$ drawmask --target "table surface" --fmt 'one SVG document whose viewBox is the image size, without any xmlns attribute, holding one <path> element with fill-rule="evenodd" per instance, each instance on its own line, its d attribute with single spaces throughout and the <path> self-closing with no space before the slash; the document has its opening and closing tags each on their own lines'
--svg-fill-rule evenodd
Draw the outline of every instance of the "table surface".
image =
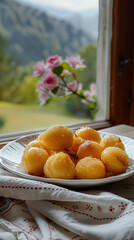
<svg viewBox="0 0 134 240">
<path fill-rule="evenodd" d="M 51 239 L 64 239 L 62 238 L 56 238 L 61 232 L 64 233 L 64 228 L 62 229 L 61 218 L 65 226 L 65 230 L 70 228 L 68 227 L 68 223 L 72 221 L 70 208 L 72 208 L 73 218 L 74 225 L 72 223 L 71 230 L 73 225 L 75 230 L 71 233 L 66 231 L 65 234 L 71 234 L 67 239 L 76 239 L 80 231 L 84 233 L 84 221 L 86 224 L 86 235 L 87 233 L 87 220 L 89 223 L 89 227 L 94 224 L 96 231 L 100 231 L 103 236 L 103 228 L 106 237 L 106 228 L 110 227 L 107 232 L 112 231 L 115 235 L 117 240 L 116 228 L 123 238 L 118 239 L 130 239 L 134 231 L 133 215 L 134 211 L 133 204 L 134 206 L 134 175 L 121 181 L 111 183 L 94 187 L 93 189 L 89 188 L 74 189 L 70 196 L 70 191 L 63 191 L 57 186 L 55 188 L 50 185 L 47 189 L 46 185 L 43 190 L 43 188 L 40 182 L 36 181 L 30 181 L 27 183 L 26 179 L 22 181 L 20 177 L 13 176 L 5 172 L 5 169 L 1 168 L 0 178 L 1 192 L 1 196 L 5 197 L 1 208 L 3 211 L 1 216 L 3 222 L 8 224 L 8 227 L 16 225 L 20 234 L 20 228 L 24 233 L 28 240 L 29 238 L 29 232 L 32 233 L 32 240 L 36 233 L 40 234 L 39 230 L 35 232 L 36 226 L 38 230 L 37 221 L 42 227 L 45 238 L 47 232 Z M 120 125 L 103 129 L 100 131 L 112 134 L 120 135 L 134 139 L 134 127 L 126 125 Z M 80 201 L 81 192 L 86 197 L 90 194 L 88 202 L 85 209 L 85 199 Z M 56 219 L 56 224 L 52 221 L 47 222 L 47 217 L 51 219 Z M 74 199 L 71 206 L 70 198 L 72 195 L 75 199 L 75 203 L 74 205 Z M 4 145 L 4 135 L 1 139 L 1 146 Z M 31 207 L 33 215 L 28 211 L 31 203 Z M 29 226 L 35 227 L 35 229 L 29 231 Z M 107 223 L 102 222 L 102 219 L 108 219 Z M 82 225 L 80 219 L 80 214 L 82 211 Z M 57 197 L 55 205 L 53 196 Z M 37 209 L 41 207 L 42 212 L 38 212 Z M 91 216 L 96 216 L 91 219 L 91 225 L 89 220 Z M 98 206 L 101 209 L 99 213 L 97 212 Z M 50 232 L 50 226 L 55 230 Z M 36 239 L 42 239 L 41 237 L 37 235 Z M 9 137 L 5 141 L 12 141 Z M 56 205 L 61 201 L 63 201 L 61 205 Z M 23 197 L 22 202 L 19 196 Z M 126 207 L 129 209 L 126 214 Z M 28 222 L 32 218 L 32 223 Z M 43 215 L 35 215 L 36 212 L 39 214 Z M 44 199 L 40 198 L 44 195 Z M 47 201 L 43 201 L 46 197 Z M 118 225 L 118 229 L 114 226 Z M 36 200 L 36 195 L 38 201 L 33 201 Z M 73 214 L 78 211 L 78 214 Z M 77 232 L 77 227 L 80 230 Z M 130 212 L 130 205 L 132 206 Z M 114 237 L 109 239 L 116 239 Z M 28 199 L 31 201 L 25 201 Z M 123 230 L 127 232 L 123 233 Z M 7 240 L 7 237 L 3 238 Z M 59 191 L 57 195 L 58 188 Z M 103 206 L 105 207 L 103 211 Z"/>
<path fill-rule="evenodd" d="M 101 131 L 109 133 L 111 133 L 115 134 L 120 135 L 134 139 L 134 128 L 133 126 L 123 125 L 116 125 L 118 126 L 111 127 L 101 130 Z"/>
</svg>

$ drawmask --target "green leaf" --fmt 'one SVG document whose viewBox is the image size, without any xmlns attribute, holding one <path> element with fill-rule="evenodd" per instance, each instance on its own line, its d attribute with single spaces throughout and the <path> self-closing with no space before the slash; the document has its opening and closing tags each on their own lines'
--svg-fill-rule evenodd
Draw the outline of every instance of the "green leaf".
<svg viewBox="0 0 134 240">
<path fill-rule="evenodd" d="M 85 68 L 78 68 L 75 70 L 81 71 L 85 70 Z"/>
<path fill-rule="evenodd" d="M 97 102 L 97 98 L 94 94 L 93 98 L 95 102 Z"/>
<path fill-rule="evenodd" d="M 54 73 L 59 76 L 60 76 L 63 70 L 63 67 L 62 66 L 58 66 L 56 67 L 51 71 Z"/>
<path fill-rule="evenodd" d="M 66 98 L 66 100 L 70 98 L 72 95 L 73 94 L 70 94 L 64 97 L 65 100 Z"/>
<path fill-rule="evenodd" d="M 48 105 L 46 104 L 50 103 L 51 99 L 48 99 L 46 103 L 43 105 Z"/>
<path fill-rule="evenodd" d="M 53 100 L 59 100 L 61 98 L 58 96 L 56 96 L 51 99 Z"/>
<path fill-rule="evenodd" d="M 68 76 L 70 74 L 63 72 L 62 71 L 61 76 Z"/>
<path fill-rule="evenodd" d="M 94 115 L 98 112 L 98 111 L 97 107 L 96 109 L 90 109 L 91 114 Z"/>
<path fill-rule="evenodd" d="M 51 91 L 55 94 L 56 94 L 59 88 L 58 86 L 56 87 Z"/>
<path fill-rule="evenodd" d="M 61 65 L 64 69 L 68 70 L 71 70 L 71 68 L 69 64 L 65 62 L 61 63 L 60 67 Z"/>
<path fill-rule="evenodd" d="M 90 102 L 94 103 L 95 105 L 96 103 L 96 101 L 94 97 L 91 99 L 90 98 Z"/>
<path fill-rule="evenodd" d="M 89 108 L 91 109 L 95 109 L 95 103 L 91 101 L 89 103 Z"/>
<path fill-rule="evenodd" d="M 84 91 L 84 89 L 81 89 L 76 92 L 80 93 L 83 93 Z"/>
</svg>

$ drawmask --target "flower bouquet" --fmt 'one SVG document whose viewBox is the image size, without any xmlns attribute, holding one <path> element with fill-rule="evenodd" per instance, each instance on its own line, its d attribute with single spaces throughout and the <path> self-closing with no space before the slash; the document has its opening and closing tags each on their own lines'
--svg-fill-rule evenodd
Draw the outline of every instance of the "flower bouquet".
<svg viewBox="0 0 134 240">
<path fill-rule="evenodd" d="M 39 80 L 37 84 L 37 90 L 39 94 L 39 98 L 40 102 L 41 105 L 45 105 L 47 103 L 51 100 L 56 100 L 60 98 L 64 98 L 67 99 L 71 97 L 72 95 L 76 95 L 80 100 L 82 103 L 88 105 L 91 115 L 94 116 L 97 111 L 96 85 L 96 84 L 92 83 L 89 90 L 85 90 L 83 89 L 83 85 L 82 83 L 78 81 L 77 75 L 77 71 L 83 71 L 86 67 L 86 66 L 83 62 L 85 61 L 79 57 L 81 56 L 72 57 L 68 57 L 64 59 L 60 56 L 56 55 L 50 57 L 45 61 L 47 62 L 41 61 L 37 62 L 35 66 L 34 67 L 33 72 L 34 76 L 38 78 Z"/>
</svg>

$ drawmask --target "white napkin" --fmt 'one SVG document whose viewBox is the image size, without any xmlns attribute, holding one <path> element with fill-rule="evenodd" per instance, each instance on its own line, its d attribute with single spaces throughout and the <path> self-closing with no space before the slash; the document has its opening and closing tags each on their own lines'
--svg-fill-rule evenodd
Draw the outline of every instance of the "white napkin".
<svg viewBox="0 0 134 240">
<path fill-rule="evenodd" d="M 4 240 L 8 239 L 15 240 L 17 239 L 22 240 L 74 240 L 83 240 L 87 239 L 96 240 L 128 240 L 134 238 L 134 203 L 127 199 L 106 191 L 98 191 L 94 190 L 79 192 L 43 182 L 25 179 L 14 175 L 5 170 L 0 165 L 0 216 L 1 214 L 0 223 L 0 240 Z M 109 188 L 108 184 L 106 188 Z"/>
</svg>

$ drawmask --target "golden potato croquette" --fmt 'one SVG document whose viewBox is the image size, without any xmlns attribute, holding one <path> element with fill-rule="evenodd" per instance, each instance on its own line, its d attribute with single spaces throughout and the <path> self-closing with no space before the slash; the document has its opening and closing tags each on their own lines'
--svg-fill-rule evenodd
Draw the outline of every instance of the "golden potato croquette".
<svg viewBox="0 0 134 240">
<path fill-rule="evenodd" d="M 102 147 L 104 149 L 108 147 L 110 147 L 114 146 L 123 149 L 121 150 L 125 150 L 125 149 L 124 145 L 119 137 L 112 135 L 105 135 L 102 139 L 100 143 L 100 144 Z"/>
<path fill-rule="evenodd" d="M 44 172 L 45 176 L 49 178 L 66 179 L 74 179 L 75 175 L 76 175 L 76 171 L 75 166 L 71 159 L 70 158 L 66 153 L 60 152 L 59 153 L 51 155 L 47 160 L 44 166 Z"/>
<path fill-rule="evenodd" d="M 74 134 L 73 138 L 73 142 L 70 148 L 68 149 L 74 152 L 76 154 L 79 147 L 84 141 L 85 140 L 80 137 L 76 135 L 78 134 Z"/>
<path fill-rule="evenodd" d="M 123 143 L 119 137 L 112 135 L 106 135 L 101 139 L 99 132 L 91 128 L 84 125 L 84 126 L 77 130 L 74 135 L 71 130 L 67 127 L 63 126 L 54 126 L 49 128 L 43 132 L 40 133 L 36 139 L 27 144 L 23 152 L 21 160 L 21 166 L 23 166 L 26 172 L 33 175 L 38 176 L 49 178 L 64 179 L 99 179 L 114 176 L 122 173 L 126 171 L 129 165 L 129 158 L 125 151 L 125 147 Z"/>
<path fill-rule="evenodd" d="M 100 143 L 101 139 L 99 132 L 95 130 L 92 128 L 88 127 L 84 125 L 84 126 L 77 130 L 76 131 L 75 133 L 80 137 L 84 139 L 85 140 L 92 140 L 97 142 Z"/>
<path fill-rule="evenodd" d="M 56 154 L 60 152 L 66 153 L 68 155 L 75 165 L 76 165 L 79 160 L 78 156 L 72 151 L 68 149 L 65 150 L 65 149 L 61 150 L 55 151 L 52 152 L 51 150 L 51 155 Z"/>
<path fill-rule="evenodd" d="M 106 173 L 105 167 L 104 165 L 99 159 L 90 157 L 86 157 L 78 161 L 77 165 L 76 166 L 76 178 L 81 179 L 95 179 L 104 178 Z"/>
<path fill-rule="evenodd" d="M 45 163 L 49 156 L 49 155 L 46 150 L 45 150 L 41 148 L 36 147 L 33 147 L 29 148 L 24 154 L 23 152 L 21 163 L 24 167 L 26 171 L 30 174 L 32 174 L 38 176 L 43 176 L 44 174 L 43 168 Z"/>
<path fill-rule="evenodd" d="M 47 148 L 51 149 L 52 150 L 56 150 L 65 149 L 71 147 L 71 146 L 73 142 L 73 135 L 72 131 L 68 128 L 64 126 L 54 126 L 50 128 L 49 128 L 43 133 L 42 138 L 43 141 Z"/>
<path fill-rule="evenodd" d="M 103 150 L 101 157 L 101 160 L 104 164 L 106 168 L 106 171 L 111 173 L 115 173 L 117 174 L 125 172 L 128 167 L 129 163 L 129 158 L 125 151 L 119 148 L 115 147 L 109 147 L 105 149 L 104 148 L 104 152 Z"/>
<path fill-rule="evenodd" d="M 42 141 L 42 137 L 44 132 L 43 132 L 39 134 L 37 138 L 37 141 Z"/>
<path fill-rule="evenodd" d="M 25 148 L 24 151 L 25 153 L 29 148 L 34 147 L 36 147 L 41 148 L 47 151 L 50 156 L 50 150 L 45 146 L 44 142 L 40 140 L 41 141 L 37 140 L 32 140 L 34 141 L 29 142 Z"/>
<path fill-rule="evenodd" d="M 92 157 L 100 159 L 101 158 L 101 154 L 103 150 L 101 145 L 98 143 L 94 141 L 87 140 L 83 142 L 79 147 L 77 153 L 78 158 L 81 159 L 85 157 L 92 156 Z"/>
</svg>

